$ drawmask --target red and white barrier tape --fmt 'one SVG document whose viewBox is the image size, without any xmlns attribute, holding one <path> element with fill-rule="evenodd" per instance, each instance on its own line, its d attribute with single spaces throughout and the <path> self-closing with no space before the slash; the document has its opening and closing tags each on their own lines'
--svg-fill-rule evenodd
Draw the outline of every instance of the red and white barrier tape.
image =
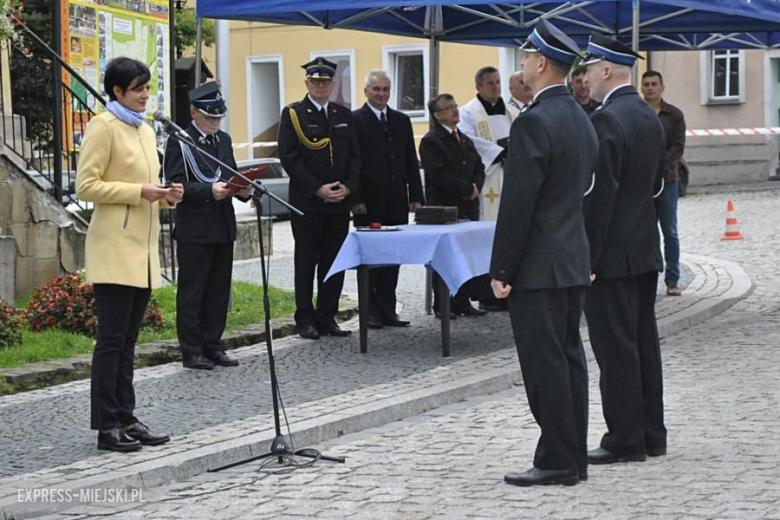
<svg viewBox="0 0 780 520">
<path fill-rule="evenodd" d="M 716 136 L 742 136 L 765 135 L 780 135 L 780 127 L 759 127 L 755 128 L 737 128 L 715 129 L 698 129 L 686 131 L 686 136 L 691 137 Z"/>
<path fill-rule="evenodd" d="M 766 135 L 780 135 L 780 127 L 757 127 L 755 128 L 736 128 L 714 129 L 702 129 L 686 130 L 686 137 L 704 137 L 727 136 L 743 136 Z M 244 143 L 234 143 L 232 148 L 239 150 L 249 148 L 276 147 L 278 142 L 246 142 Z M 418 139 L 423 137 L 422 135 L 413 136 Z"/>
</svg>

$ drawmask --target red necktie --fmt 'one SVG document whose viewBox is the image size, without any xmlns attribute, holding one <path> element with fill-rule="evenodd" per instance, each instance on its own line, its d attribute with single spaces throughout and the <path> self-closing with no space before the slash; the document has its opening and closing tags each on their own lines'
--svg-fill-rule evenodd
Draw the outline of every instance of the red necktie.
<svg viewBox="0 0 780 520">
<path fill-rule="evenodd" d="M 457 129 L 453 129 L 451 133 L 451 135 L 455 138 L 459 145 L 461 144 L 461 140 L 457 131 Z"/>
</svg>

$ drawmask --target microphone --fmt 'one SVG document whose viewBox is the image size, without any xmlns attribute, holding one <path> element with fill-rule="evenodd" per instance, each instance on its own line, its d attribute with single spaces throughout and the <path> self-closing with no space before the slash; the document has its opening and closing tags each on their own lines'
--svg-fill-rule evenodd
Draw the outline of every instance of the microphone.
<svg viewBox="0 0 780 520">
<path fill-rule="evenodd" d="M 163 113 L 158 110 L 158 111 L 154 113 L 154 120 L 163 125 L 163 127 L 169 132 L 173 134 L 184 134 L 188 137 L 190 136 L 178 125 L 166 117 Z"/>
<path fill-rule="evenodd" d="M 195 143 L 187 132 L 181 127 L 166 117 L 163 113 L 158 110 L 153 116 L 154 120 L 161 124 L 164 130 L 170 134 L 176 136 L 177 139 L 191 146 L 195 146 Z"/>
</svg>

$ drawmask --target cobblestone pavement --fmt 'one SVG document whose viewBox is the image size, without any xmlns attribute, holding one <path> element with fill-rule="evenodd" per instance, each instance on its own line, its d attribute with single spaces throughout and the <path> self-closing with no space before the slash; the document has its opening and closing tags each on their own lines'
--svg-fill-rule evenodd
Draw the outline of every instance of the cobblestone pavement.
<svg viewBox="0 0 780 520">
<path fill-rule="evenodd" d="M 347 456 L 344 466 L 323 462 L 285 475 L 267 474 L 256 463 L 202 476 L 144 495 L 144 504 L 126 505 L 121 518 L 213 518 L 217 519 L 316 518 L 424 519 L 429 518 L 587 518 L 612 519 L 643 518 L 720 518 L 751 519 L 780 517 L 779 459 L 780 413 L 778 407 L 780 352 L 775 346 L 780 339 L 776 323 L 780 313 L 776 310 L 758 316 L 724 324 L 699 326 L 665 344 L 667 423 L 670 434 L 670 455 L 645 462 L 589 468 L 589 481 L 573 488 L 519 488 L 502 484 L 503 473 L 529 468 L 537 433 L 521 388 L 439 409 L 398 423 L 352 435 L 318 446 L 325 453 Z M 597 385 L 592 381 L 590 445 L 595 446 L 602 431 Z M 72 511 L 73 518 L 91 518 L 117 509 L 103 506 L 85 506 Z"/>
<path fill-rule="evenodd" d="M 73 514 L 111 514 L 127 507 L 123 515 L 154 518 L 233 518 L 292 517 L 294 512 L 310 515 L 390 518 L 543 516 L 547 513 L 568 517 L 639 517 L 654 511 L 661 516 L 780 517 L 773 479 L 778 472 L 778 355 L 775 329 L 780 273 L 772 262 L 778 251 L 776 193 L 746 193 L 733 196 L 745 243 L 720 243 L 726 207 L 722 194 L 687 197 L 680 204 L 682 250 L 742 262 L 757 286 L 752 295 L 720 318 L 664 341 L 671 449 L 670 456 L 644 464 L 591 470 L 591 482 L 571 489 L 518 490 L 501 484 L 502 473 L 527 467 L 537 432 L 522 398 L 508 393 L 431 412 L 380 430 L 346 436 L 322 450 L 349 456 L 348 465 L 323 464 L 293 474 L 264 476 L 248 465 L 147 492 L 145 505 L 127 504 L 119 509 L 103 505 L 71 510 Z M 289 415 L 301 417 L 329 414 L 348 403 L 362 402 L 447 380 L 453 381 L 499 367 L 517 366 L 506 314 L 453 322 L 453 358 L 440 358 L 437 322 L 421 314 L 420 279 L 411 267 L 402 269 L 404 313 L 415 321 L 411 329 L 371 332 L 369 356 L 358 355 L 357 338 L 309 342 L 290 337 L 277 342 L 279 370 Z M 132 455 L 134 463 L 141 462 L 263 429 L 270 423 L 266 362 L 259 346 L 239 350 L 241 368 L 201 374 L 170 365 L 137 371 L 140 418 L 177 436 L 171 444 Z M 128 455 L 96 455 L 92 433 L 87 430 L 88 384 L 81 382 L 0 399 L 0 439 L 8 456 L 0 460 L 0 489 L 5 497 L 28 485 L 59 485 L 73 479 L 120 470 L 128 465 Z M 659 315 L 692 304 L 695 294 L 711 292 L 719 270 L 690 261 L 685 297 L 660 300 Z M 592 445 L 602 430 L 596 386 L 592 387 Z M 282 249 L 277 246 L 276 284 L 281 277 Z"/>
</svg>

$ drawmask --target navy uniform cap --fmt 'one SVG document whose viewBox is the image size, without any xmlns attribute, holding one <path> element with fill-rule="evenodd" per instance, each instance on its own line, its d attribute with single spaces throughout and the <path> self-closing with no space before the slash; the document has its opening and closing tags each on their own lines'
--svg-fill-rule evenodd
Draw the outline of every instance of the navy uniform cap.
<svg viewBox="0 0 780 520">
<path fill-rule="evenodd" d="M 546 20 L 541 20 L 537 25 L 526 41 L 519 49 L 529 52 L 539 52 L 548 57 L 555 60 L 569 65 L 573 64 L 576 59 L 581 57 L 581 50 L 575 42 L 561 31 Z"/>
<path fill-rule="evenodd" d="M 637 58 L 645 59 L 635 52 L 629 47 L 622 43 L 616 40 L 594 32 L 591 36 L 588 44 L 587 51 L 582 63 L 586 65 L 594 63 L 603 60 L 632 67 L 635 63 Z"/>
<path fill-rule="evenodd" d="M 223 99 L 217 82 L 212 81 L 199 86 L 189 91 L 189 96 L 190 104 L 206 116 L 211 117 L 221 117 L 225 115 L 228 110 Z"/>
<path fill-rule="evenodd" d="M 300 66 L 306 70 L 306 78 L 333 78 L 336 73 L 337 64 L 330 61 L 322 57 L 317 57 L 302 66 Z"/>
</svg>

